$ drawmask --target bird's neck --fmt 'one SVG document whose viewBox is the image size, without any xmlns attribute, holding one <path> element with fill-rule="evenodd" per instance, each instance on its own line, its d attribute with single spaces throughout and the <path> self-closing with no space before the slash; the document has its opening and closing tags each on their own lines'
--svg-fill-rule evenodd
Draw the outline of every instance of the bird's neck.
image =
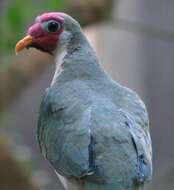
<svg viewBox="0 0 174 190">
<path fill-rule="evenodd" d="M 67 81 L 75 79 L 86 79 L 91 78 L 89 79 L 95 78 L 106 77 L 105 73 L 98 62 L 99 62 L 93 49 L 84 35 L 82 34 L 83 35 L 71 39 L 66 46 L 62 46 L 62 48 L 57 52 L 56 59 L 56 67 L 54 76 L 51 85 L 55 84 L 58 81 Z"/>
<path fill-rule="evenodd" d="M 55 58 L 56 58 L 55 61 L 56 65 L 55 63 L 55 71 L 51 84 L 51 86 L 57 82 L 58 78 L 62 71 L 62 65 L 64 61 L 65 56 L 67 56 L 67 50 L 64 46 L 62 49 L 60 49 L 58 53 Z"/>
</svg>

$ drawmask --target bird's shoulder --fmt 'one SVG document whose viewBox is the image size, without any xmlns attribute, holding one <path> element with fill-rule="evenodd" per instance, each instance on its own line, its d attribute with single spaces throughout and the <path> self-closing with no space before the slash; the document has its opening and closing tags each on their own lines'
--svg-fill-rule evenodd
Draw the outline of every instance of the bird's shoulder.
<svg viewBox="0 0 174 190">
<path fill-rule="evenodd" d="M 112 83 L 113 89 L 113 93 L 112 91 L 113 97 L 113 103 L 125 112 L 131 115 L 132 115 L 135 120 L 143 129 L 143 130 L 148 131 L 149 129 L 149 124 L 148 113 L 146 107 L 144 103 L 140 97 L 135 91 L 131 89 L 121 85 L 115 82 Z"/>
<path fill-rule="evenodd" d="M 79 80 L 73 80 L 71 81 L 63 82 L 59 84 L 59 83 L 52 86 L 46 90 L 42 98 L 41 104 L 40 107 L 40 111 L 44 112 L 45 113 L 49 113 L 52 109 L 52 112 L 57 111 L 66 107 L 67 108 L 72 106 L 73 103 L 74 107 L 76 104 L 85 103 L 87 102 L 87 95 L 91 93 L 90 90 L 84 82 Z M 89 98 L 90 96 L 90 95 L 88 96 Z"/>
</svg>

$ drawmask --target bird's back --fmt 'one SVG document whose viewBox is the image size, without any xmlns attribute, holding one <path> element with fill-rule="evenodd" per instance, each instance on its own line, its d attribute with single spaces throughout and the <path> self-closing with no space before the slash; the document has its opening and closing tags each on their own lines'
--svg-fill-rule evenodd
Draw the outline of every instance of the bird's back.
<svg viewBox="0 0 174 190">
<path fill-rule="evenodd" d="M 146 146 L 150 146 L 150 140 L 148 130 L 148 121 L 147 114 L 143 105 L 135 93 L 111 81 L 108 84 L 102 83 L 94 90 L 92 83 L 88 81 L 74 80 L 51 88 L 45 97 L 41 109 L 40 121 L 38 127 L 38 135 L 41 148 L 46 157 L 60 174 L 66 177 L 72 177 L 83 181 L 85 190 L 90 189 L 94 186 L 101 190 L 106 189 L 114 190 L 129 189 L 138 189 L 151 177 L 151 149 Z M 106 86 L 107 91 L 103 90 Z M 109 188 L 105 187 L 109 184 Z"/>
</svg>

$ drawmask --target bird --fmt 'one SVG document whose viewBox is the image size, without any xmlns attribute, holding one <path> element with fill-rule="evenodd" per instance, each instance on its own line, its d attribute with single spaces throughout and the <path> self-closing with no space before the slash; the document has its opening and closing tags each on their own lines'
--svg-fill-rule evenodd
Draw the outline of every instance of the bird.
<svg viewBox="0 0 174 190">
<path fill-rule="evenodd" d="M 44 93 L 39 110 L 37 130 L 37 138 L 41 152 L 51 165 L 66 190 L 143 190 L 146 185 L 152 178 L 152 148 L 149 127 L 149 122 L 147 110 L 144 103 L 136 92 L 120 84 L 112 79 L 103 68 L 94 50 L 88 41 L 80 25 L 74 18 L 67 14 L 62 12 L 47 12 L 36 17 L 34 24 L 29 27 L 26 37 L 18 41 L 15 47 L 16 54 L 26 48 L 35 48 L 54 57 L 55 63 L 55 72 L 51 83 Z"/>
</svg>

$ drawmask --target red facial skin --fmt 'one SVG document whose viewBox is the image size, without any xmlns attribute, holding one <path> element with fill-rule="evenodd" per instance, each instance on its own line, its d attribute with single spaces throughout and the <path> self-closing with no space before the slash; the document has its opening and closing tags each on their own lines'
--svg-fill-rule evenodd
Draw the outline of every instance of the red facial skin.
<svg viewBox="0 0 174 190">
<path fill-rule="evenodd" d="M 41 50 L 42 51 L 47 52 L 52 54 L 52 53 L 55 49 L 57 46 L 57 42 L 58 44 L 60 34 L 63 32 L 63 28 L 54 33 L 48 32 L 43 28 L 43 24 L 45 21 L 54 20 L 62 24 L 63 24 L 64 21 L 62 17 L 60 16 L 63 14 L 59 13 L 54 13 L 55 12 L 51 13 L 45 13 L 40 16 L 37 17 L 36 20 L 35 24 L 31 26 L 28 30 L 27 34 L 33 37 L 33 41 L 31 45 L 28 47 L 34 47 Z"/>
</svg>

